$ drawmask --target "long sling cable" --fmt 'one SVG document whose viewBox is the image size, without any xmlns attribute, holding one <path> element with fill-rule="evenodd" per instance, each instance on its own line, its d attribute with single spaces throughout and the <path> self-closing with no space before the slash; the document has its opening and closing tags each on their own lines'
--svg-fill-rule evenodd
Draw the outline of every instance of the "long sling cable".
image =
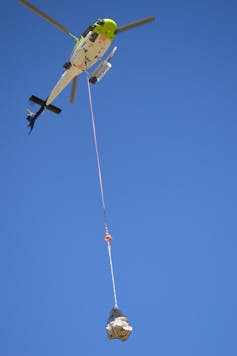
<svg viewBox="0 0 237 356">
<path fill-rule="evenodd" d="M 90 107 L 91 119 L 93 131 L 94 142 L 96 154 L 98 173 L 100 189 L 102 206 L 103 209 L 104 219 L 105 236 L 104 239 L 107 244 L 110 266 L 110 270 L 111 274 L 113 291 L 114 297 L 115 308 L 118 308 L 116 289 L 115 282 L 113 265 L 110 240 L 111 242 L 112 238 L 112 237 L 109 232 L 107 220 L 107 216 L 105 202 L 102 177 L 100 161 L 96 130 L 94 115 L 92 101 L 91 89 L 90 86 L 89 78 L 87 75 L 88 92 Z"/>
</svg>

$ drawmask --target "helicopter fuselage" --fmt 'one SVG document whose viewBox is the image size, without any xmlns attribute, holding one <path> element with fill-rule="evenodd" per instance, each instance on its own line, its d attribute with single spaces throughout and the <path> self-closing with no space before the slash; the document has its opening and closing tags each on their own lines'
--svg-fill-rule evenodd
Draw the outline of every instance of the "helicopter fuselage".
<svg viewBox="0 0 237 356">
<path fill-rule="evenodd" d="M 155 20 L 154 16 L 152 16 L 118 27 L 115 21 L 111 19 L 100 19 L 85 30 L 80 37 L 78 37 L 71 33 L 67 28 L 32 4 L 27 0 L 17 0 L 23 5 L 47 21 L 61 31 L 70 37 L 76 42 L 68 62 L 64 64 L 64 72 L 50 93 L 48 97 L 44 100 L 34 95 L 29 98 L 29 100 L 41 106 L 37 113 L 33 113 L 29 110 L 26 118 L 29 122 L 30 132 L 32 131 L 35 121 L 45 109 L 52 111 L 57 114 L 61 113 L 61 109 L 51 104 L 52 102 L 71 81 L 73 82 L 71 93 L 70 101 L 74 103 L 77 84 L 77 79 L 81 72 L 86 72 L 88 75 L 89 84 L 94 84 L 100 81 L 112 66 L 110 61 L 118 47 L 114 47 L 110 54 L 104 59 L 102 57 L 109 48 L 114 39 L 115 35 L 142 25 Z M 100 60 L 100 62 L 92 73 L 88 73 L 88 69 Z"/>
<path fill-rule="evenodd" d="M 77 76 L 81 73 L 88 70 L 92 66 L 101 59 L 104 54 L 108 49 L 114 39 L 117 26 L 113 20 L 109 19 L 103 19 L 105 20 L 100 20 L 94 24 L 88 27 L 86 31 L 82 35 L 76 43 L 74 47 L 69 61 L 64 67 L 64 72 L 59 80 L 51 92 L 46 101 L 46 105 L 50 105 L 50 104 L 60 93 L 69 83 L 73 78 Z"/>
</svg>

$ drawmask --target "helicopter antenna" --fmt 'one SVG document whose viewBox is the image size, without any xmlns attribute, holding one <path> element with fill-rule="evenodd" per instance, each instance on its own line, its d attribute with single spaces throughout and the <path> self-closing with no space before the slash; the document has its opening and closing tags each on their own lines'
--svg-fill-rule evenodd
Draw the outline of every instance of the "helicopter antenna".
<svg viewBox="0 0 237 356">
<path fill-rule="evenodd" d="M 79 39 L 71 33 L 70 33 L 68 29 L 55 20 L 39 9 L 27 1 L 25 0 L 18 0 L 21 4 L 25 6 L 49 22 L 63 32 L 72 38 L 76 41 Z"/>
</svg>

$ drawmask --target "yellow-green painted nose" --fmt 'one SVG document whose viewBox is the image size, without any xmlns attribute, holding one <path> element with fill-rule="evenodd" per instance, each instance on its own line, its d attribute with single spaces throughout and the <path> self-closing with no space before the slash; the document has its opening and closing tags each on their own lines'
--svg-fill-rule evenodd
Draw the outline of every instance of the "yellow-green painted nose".
<svg viewBox="0 0 237 356">
<path fill-rule="evenodd" d="M 111 19 L 101 19 L 96 22 L 97 27 L 97 31 L 101 34 L 104 35 L 104 36 L 112 41 L 114 38 L 117 27 L 117 25 L 115 21 Z"/>
<path fill-rule="evenodd" d="M 111 19 L 104 19 L 105 25 L 106 27 L 112 31 L 115 31 L 117 29 L 117 25 L 115 21 Z"/>
</svg>

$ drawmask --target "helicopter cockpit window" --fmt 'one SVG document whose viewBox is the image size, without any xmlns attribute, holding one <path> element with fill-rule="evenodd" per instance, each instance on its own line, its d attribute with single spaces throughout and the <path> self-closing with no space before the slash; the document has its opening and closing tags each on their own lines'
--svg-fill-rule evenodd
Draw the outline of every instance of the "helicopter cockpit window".
<svg viewBox="0 0 237 356">
<path fill-rule="evenodd" d="M 94 25 L 89 26 L 87 29 L 86 29 L 82 35 L 83 37 L 87 37 L 85 36 L 97 26 Z"/>
<path fill-rule="evenodd" d="M 97 24 L 103 26 L 105 23 L 105 21 L 100 19 L 97 21 Z"/>
</svg>

